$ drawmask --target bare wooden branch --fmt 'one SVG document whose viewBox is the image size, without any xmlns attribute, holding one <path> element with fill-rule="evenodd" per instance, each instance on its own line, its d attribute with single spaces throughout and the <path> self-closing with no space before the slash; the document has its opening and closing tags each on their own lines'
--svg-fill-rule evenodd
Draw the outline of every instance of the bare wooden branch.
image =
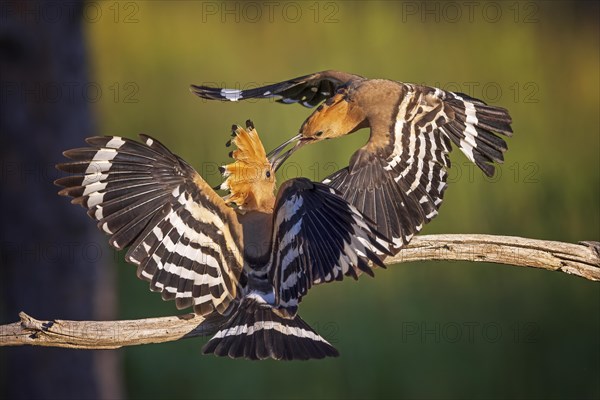
<svg viewBox="0 0 600 400">
<path fill-rule="evenodd" d="M 425 235 L 415 237 L 407 247 L 403 249 L 394 257 L 386 260 L 386 264 L 393 264 L 414 261 L 441 260 L 449 260 L 498 263 L 517 266 L 538 268 L 553 271 L 559 271 L 596 281 L 600 280 L 600 242 L 581 242 L 577 244 L 507 236 L 468 234 L 453 234 L 449 235 Z"/>
<path fill-rule="evenodd" d="M 108 321 L 76 321 L 64 320 L 40 321 L 23 312 L 19 314 L 20 322 L 0 326 L 0 346 L 33 345 L 85 349 L 113 349 L 126 346 L 173 341 L 183 338 L 210 335 L 214 334 L 217 327 L 224 322 L 222 318 L 207 320 L 195 314 L 134 320 Z"/>
<path fill-rule="evenodd" d="M 386 264 L 393 264 L 415 261 L 442 260 L 453 260 L 498 263 L 564 272 L 595 281 L 600 280 L 600 242 L 581 242 L 577 244 L 504 236 L 482 235 L 425 235 L 417 237 L 395 257 L 385 260 Z M 64 320 L 40 321 L 22 312 L 19 316 L 22 320 L 11 324 L 0 326 L 0 346 L 11 346 L 28 345 L 62 347 L 84 349 L 112 349 L 124 346 L 166 342 L 191 337 L 212 335 L 222 322 L 223 318 L 208 319 L 192 314 L 168 317 L 117 321 L 72 321 Z"/>
</svg>

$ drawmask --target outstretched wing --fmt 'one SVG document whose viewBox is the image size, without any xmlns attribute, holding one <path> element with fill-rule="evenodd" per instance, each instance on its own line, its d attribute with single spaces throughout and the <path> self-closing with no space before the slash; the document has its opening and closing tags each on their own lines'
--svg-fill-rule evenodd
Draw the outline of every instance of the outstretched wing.
<svg viewBox="0 0 600 400">
<path fill-rule="evenodd" d="M 495 167 L 492 162 L 503 162 L 503 154 L 507 149 L 506 142 L 493 132 L 508 136 L 512 135 L 511 119 L 506 109 L 486 105 L 481 101 L 464 95 L 422 86 L 403 84 L 402 96 L 390 122 L 391 131 L 372 131 L 372 137 L 390 137 L 377 151 L 373 151 L 373 142 L 358 150 L 351 159 L 349 167 L 336 172 L 323 181 L 341 192 L 344 198 L 376 222 L 381 233 L 392 239 L 396 250 L 400 248 L 429 221 L 437 215 L 447 183 L 447 170 L 450 166 L 449 153 L 453 141 L 465 155 L 489 176 L 493 175 Z"/>
<path fill-rule="evenodd" d="M 86 140 L 91 147 L 69 150 L 63 154 L 73 161 L 56 166 L 62 171 L 77 174 L 56 180 L 56 184 L 65 187 L 58 193 L 74 197 L 72 202 L 88 209 L 88 214 L 97 221 L 100 229 L 111 236 L 109 243 L 117 249 L 129 247 L 125 260 L 138 266 L 138 277 L 150 282 L 151 290 L 161 292 L 164 300 L 176 299 L 177 308 L 193 307 L 196 313 L 206 315 L 216 310 L 223 314 L 238 292 L 238 283 L 243 266 L 241 229 L 236 214 L 185 161 L 172 153 L 156 140 L 144 135 L 140 135 L 144 143 L 118 137 L 93 137 Z"/>
<path fill-rule="evenodd" d="M 301 298 L 313 285 L 342 279 L 344 275 L 351 276 L 356 279 L 361 272 L 373 275 L 369 260 L 375 266 L 385 267 L 380 257 L 390 254 L 388 249 L 390 244 L 376 229 L 373 223 L 345 201 L 331 187 L 302 178 L 297 178 L 288 181 L 280 188 L 274 211 L 273 248 L 269 264 L 270 275 L 275 288 L 276 303 L 286 315 L 294 316 Z"/>
<path fill-rule="evenodd" d="M 352 80 L 365 79 L 359 76 L 338 71 L 329 70 L 299 77 L 282 82 L 256 88 L 243 90 L 191 85 L 190 89 L 193 93 L 202 98 L 214 100 L 229 101 L 235 101 L 256 98 L 271 98 L 276 97 L 278 102 L 289 104 L 292 103 L 299 103 L 306 107 L 314 107 L 326 99 L 334 95 L 339 88 Z"/>
</svg>

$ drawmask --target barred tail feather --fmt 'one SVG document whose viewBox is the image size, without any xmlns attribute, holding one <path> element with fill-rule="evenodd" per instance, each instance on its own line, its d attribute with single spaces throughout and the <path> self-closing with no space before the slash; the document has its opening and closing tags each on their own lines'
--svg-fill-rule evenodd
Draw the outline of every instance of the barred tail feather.
<svg viewBox="0 0 600 400">
<path fill-rule="evenodd" d="M 338 351 L 319 335 L 304 321 L 297 315 L 292 319 L 284 318 L 275 313 L 274 309 L 257 296 L 249 295 L 243 299 L 241 304 L 232 316 L 207 343 L 203 348 L 203 354 L 214 354 L 218 356 L 227 356 L 231 358 L 244 358 L 254 360 L 261 360 L 270 358 L 278 360 L 297 360 L 320 359 L 327 357 L 335 357 L 339 355 Z"/>
</svg>

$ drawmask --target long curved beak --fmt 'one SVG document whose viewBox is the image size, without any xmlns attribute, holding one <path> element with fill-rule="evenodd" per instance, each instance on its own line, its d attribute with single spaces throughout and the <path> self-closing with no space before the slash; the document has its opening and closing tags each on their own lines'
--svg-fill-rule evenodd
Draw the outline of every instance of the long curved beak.
<svg viewBox="0 0 600 400">
<path fill-rule="evenodd" d="M 298 134 L 280 145 L 271 151 L 267 156 L 273 170 L 275 171 L 297 150 L 307 143 L 307 141 L 301 139 L 304 137 L 300 134 Z M 284 151 L 286 147 L 294 142 L 294 146 L 286 151 Z"/>
</svg>

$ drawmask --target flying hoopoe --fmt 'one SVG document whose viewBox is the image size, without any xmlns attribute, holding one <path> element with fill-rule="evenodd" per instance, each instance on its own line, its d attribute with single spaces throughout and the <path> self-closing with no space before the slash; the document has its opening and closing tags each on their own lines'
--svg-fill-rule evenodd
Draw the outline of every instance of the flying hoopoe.
<svg viewBox="0 0 600 400">
<path fill-rule="evenodd" d="M 247 90 L 226 89 L 192 85 L 190 91 L 202 98 L 229 101 L 276 97 L 280 103 L 299 103 L 306 107 L 318 107 L 301 126 L 300 133 L 276 148 L 268 155 L 275 170 L 295 151 L 306 144 L 339 137 L 366 127 L 370 128 L 370 137 L 367 143 L 352 155 L 348 166 L 327 177 L 323 182 L 337 189 L 347 201 L 375 222 L 380 232 L 393 240 L 395 253 L 405 244 L 428 222 L 437 215 L 447 184 L 447 170 L 450 166 L 449 154 L 452 142 L 489 177 L 495 172 L 494 162 L 503 163 L 503 154 L 507 149 L 506 142 L 494 133 L 512 136 L 511 119 L 506 109 L 487 105 L 483 101 L 461 94 L 430 87 L 382 79 L 370 79 L 343 72 L 330 70 L 311 74 L 275 84 Z M 284 151 L 292 143 L 291 149 Z"/>
<path fill-rule="evenodd" d="M 228 196 L 221 198 L 190 165 L 149 136 L 140 135 L 143 143 L 120 137 L 91 137 L 85 141 L 91 146 L 67 151 L 63 154 L 72 161 L 57 165 L 57 169 L 74 174 L 57 180 L 55 184 L 64 187 L 58 194 L 74 197 L 72 202 L 86 208 L 101 230 L 111 236 L 109 243 L 119 250 L 129 247 L 124 259 L 137 266 L 137 277 L 150 282 L 150 289 L 161 293 L 164 300 L 175 300 L 178 310 L 193 306 L 194 312 L 202 316 L 220 318 L 224 321 L 204 347 L 202 352 L 235 358 L 262 359 L 269 358 L 289 360 L 337 356 L 338 352 L 297 315 L 298 304 L 311 286 L 349 276 L 356 278 L 363 272 L 373 275 L 369 262 L 382 267 L 381 257 L 390 253 L 391 243 L 378 232 L 372 223 L 328 186 L 300 177 L 283 183 L 275 197 L 275 174 L 256 131 L 249 120 L 246 129 L 233 126 L 234 162 L 221 168 L 226 179 L 219 188 L 229 190 Z"/>
</svg>

